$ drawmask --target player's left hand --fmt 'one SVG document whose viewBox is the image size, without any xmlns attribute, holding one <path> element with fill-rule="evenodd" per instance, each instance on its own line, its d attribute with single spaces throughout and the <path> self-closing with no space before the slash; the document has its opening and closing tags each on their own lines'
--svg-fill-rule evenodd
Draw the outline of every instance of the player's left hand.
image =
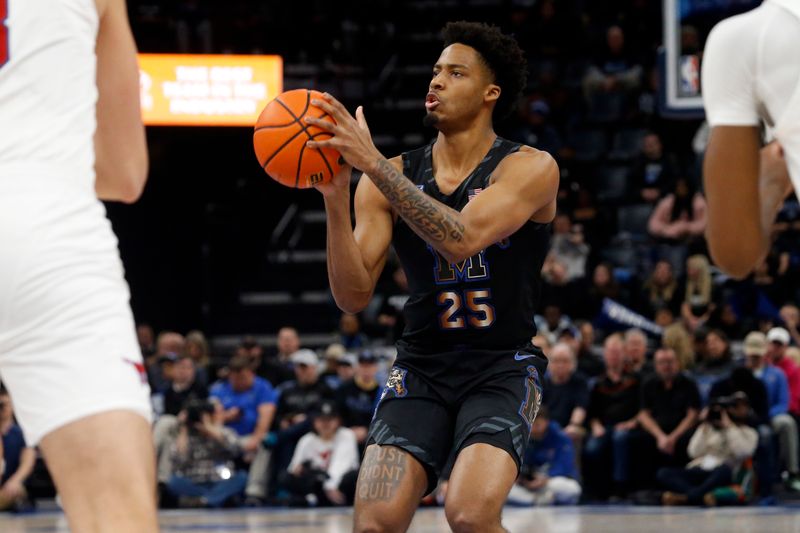
<svg viewBox="0 0 800 533">
<path fill-rule="evenodd" d="M 334 135 L 331 139 L 307 142 L 308 148 L 332 148 L 338 151 L 347 163 L 362 171 L 367 172 L 383 157 L 374 144 L 364 115 L 363 106 L 357 107 L 355 119 L 341 103 L 329 94 L 325 92 L 324 99 L 312 99 L 310 103 L 322 109 L 335 120 L 335 124 L 328 121 L 310 117 L 304 118 L 307 123 L 329 132 Z"/>
</svg>

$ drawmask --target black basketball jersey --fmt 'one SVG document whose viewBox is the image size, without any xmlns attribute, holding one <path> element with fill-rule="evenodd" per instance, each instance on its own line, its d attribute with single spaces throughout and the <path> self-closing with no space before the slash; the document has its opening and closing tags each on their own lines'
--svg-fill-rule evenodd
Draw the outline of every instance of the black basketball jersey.
<svg viewBox="0 0 800 533">
<path fill-rule="evenodd" d="M 398 346 L 401 352 L 422 354 L 454 350 L 489 349 L 515 349 L 528 344 L 535 334 L 534 315 L 540 297 L 540 273 L 549 245 L 549 224 L 540 224 L 529 221 L 504 241 L 496 243 L 459 264 L 450 264 L 431 246 L 413 232 L 401 218 L 397 219 L 393 234 L 393 244 L 408 278 L 410 297 L 405 305 L 406 327 Z M 471 174 L 449 196 L 440 192 L 433 175 L 432 149 L 433 144 L 402 154 L 404 174 L 425 193 L 460 212 L 470 201 L 488 187 L 492 173 L 504 157 L 519 150 L 520 145 L 498 137 L 487 154 Z"/>
</svg>

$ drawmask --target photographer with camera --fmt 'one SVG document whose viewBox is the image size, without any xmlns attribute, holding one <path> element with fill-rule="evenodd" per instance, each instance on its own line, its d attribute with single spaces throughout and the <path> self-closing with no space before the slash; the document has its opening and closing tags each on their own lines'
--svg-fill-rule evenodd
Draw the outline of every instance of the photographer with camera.
<svg viewBox="0 0 800 533">
<path fill-rule="evenodd" d="M 702 411 L 700 417 L 701 422 L 689 443 L 688 453 L 692 460 L 685 468 L 663 468 L 658 471 L 657 477 L 659 481 L 668 491 L 663 493 L 661 502 L 665 505 L 716 505 L 716 498 L 712 490 L 731 485 L 742 467 L 744 462 L 752 457 L 758 442 L 758 432 L 746 424 L 750 414 L 750 406 L 747 396 L 740 391 L 731 396 L 721 397 L 713 397 L 709 406 Z"/>
<path fill-rule="evenodd" d="M 193 398 L 188 401 L 179 415 L 180 426 L 169 445 L 172 474 L 166 486 L 167 491 L 178 500 L 179 506 L 186 507 L 221 507 L 227 502 L 243 493 L 247 482 L 247 473 L 236 470 L 234 459 L 240 454 L 239 438 L 236 433 L 222 424 L 222 408 L 218 403 L 207 400 Z"/>
<path fill-rule="evenodd" d="M 331 400 L 323 400 L 312 412 L 312 423 L 313 431 L 306 434 L 300 439 L 295 450 L 287 471 L 281 474 L 279 483 L 298 499 L 302 505 L 337 505 L 352 504 L 354 497 L 360 461 L 355 431 L 341 426 L 341 417 L 336 403 Z"/>
</svg>

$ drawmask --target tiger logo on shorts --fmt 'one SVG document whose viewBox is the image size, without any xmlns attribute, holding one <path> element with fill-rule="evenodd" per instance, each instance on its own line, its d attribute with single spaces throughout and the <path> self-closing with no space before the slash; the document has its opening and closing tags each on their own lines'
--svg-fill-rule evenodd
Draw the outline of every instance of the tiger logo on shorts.
<svg viewBox="0 0 800 533">
<path fill-rule="evenodd" d="M 382 395 L 382 399 L 391 389 L 397 398 L 406 396 L 408 391 L 405 385 L 405 379 L 407 372 L 407 370 L 396 367 L 392 367 L 387 383 Z"/>
</svg>

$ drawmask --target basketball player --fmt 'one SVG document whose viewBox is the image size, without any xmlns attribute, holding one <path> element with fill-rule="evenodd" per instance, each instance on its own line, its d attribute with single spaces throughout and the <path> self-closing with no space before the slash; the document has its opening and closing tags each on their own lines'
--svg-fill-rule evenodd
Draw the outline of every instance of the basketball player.
<svg viewBox="0 0 800 533">
<path fill-rule="evenodd" d="M 449 23 L 444 30 L 446 46 L 435 65 L 426 101 L 426 123 L 439 130 L 434 143 L 387 161 L 375 148 L 360 106 L 354 119 L 339 102 L 327 95 L 319 104 L 338 124 L 308 121 L 335 134 L 330 140 L 309 143 L 310 147 L 334 146 L 347 162 L 369 176 L 359 182 L 355 200 L 356 228 L 350 224 L 349 169 L 343 171 L 329 184 L 319 187 L 325 199 L 328 228 L 328 265 L 331 288 L 340 308 L 357 313 L 368 304 L 392 243 L 408 276 L 411 296 L 405 308 L 407 326 L 398 346 L 398 357 L 371 425 L 355 501 L 355 531 L 406 531 L 421 497 L 435 489 L 438 477 L 451 452 L 456 454 L 445 505 L 447 520 L 454 531 L 501 532 L 501 508 L 517 476 L 523 451 L 541 400 L 540 379 L 547 364 L 542 352 L 531 344 L 540 273 L 549 242 L 549 223 L 555 216 L 559 171 L 553 159 L 546 153 L 499 138 L 493 131 L 493 119 L 508 112 L 524 86 L 526 63 L 517 43 L 494 27 L 475 23 Z"/>
<path fill-rule="evenodd" d="M 800 64 L 794 51 L 800 49 L 800 3 L 795 0 L 768 0 L 752 11 L 721 21 L 710 33 L 705 46 L 702 69 L 703 98 L 708 122 L 712 128 L 704 163 L 705 190 L 708 204 L 708 221 L 707 236 L 712 257 L 719 266 L 734 277 L 745 277 L 767 255 L 771 242 L 771 227 L 786 196 L 800 183 Z M 761 149 L 759 126 L 763 120 L 777 140 Z"/>
<path fill-rule="evenodd" d="M 138 67 L 124 0 L 0 0 L 0 377 L 10 391 L 28 446 L 39 445 L 54 479 L 73 533 L 148 533 L 156 531 L 154 463 L 149 421 L 149 395 L 115 238 L 100 199 L 134 202 L 142 191 L 147 173 L 146 145 L 139 107 Z"/>
</svg>

